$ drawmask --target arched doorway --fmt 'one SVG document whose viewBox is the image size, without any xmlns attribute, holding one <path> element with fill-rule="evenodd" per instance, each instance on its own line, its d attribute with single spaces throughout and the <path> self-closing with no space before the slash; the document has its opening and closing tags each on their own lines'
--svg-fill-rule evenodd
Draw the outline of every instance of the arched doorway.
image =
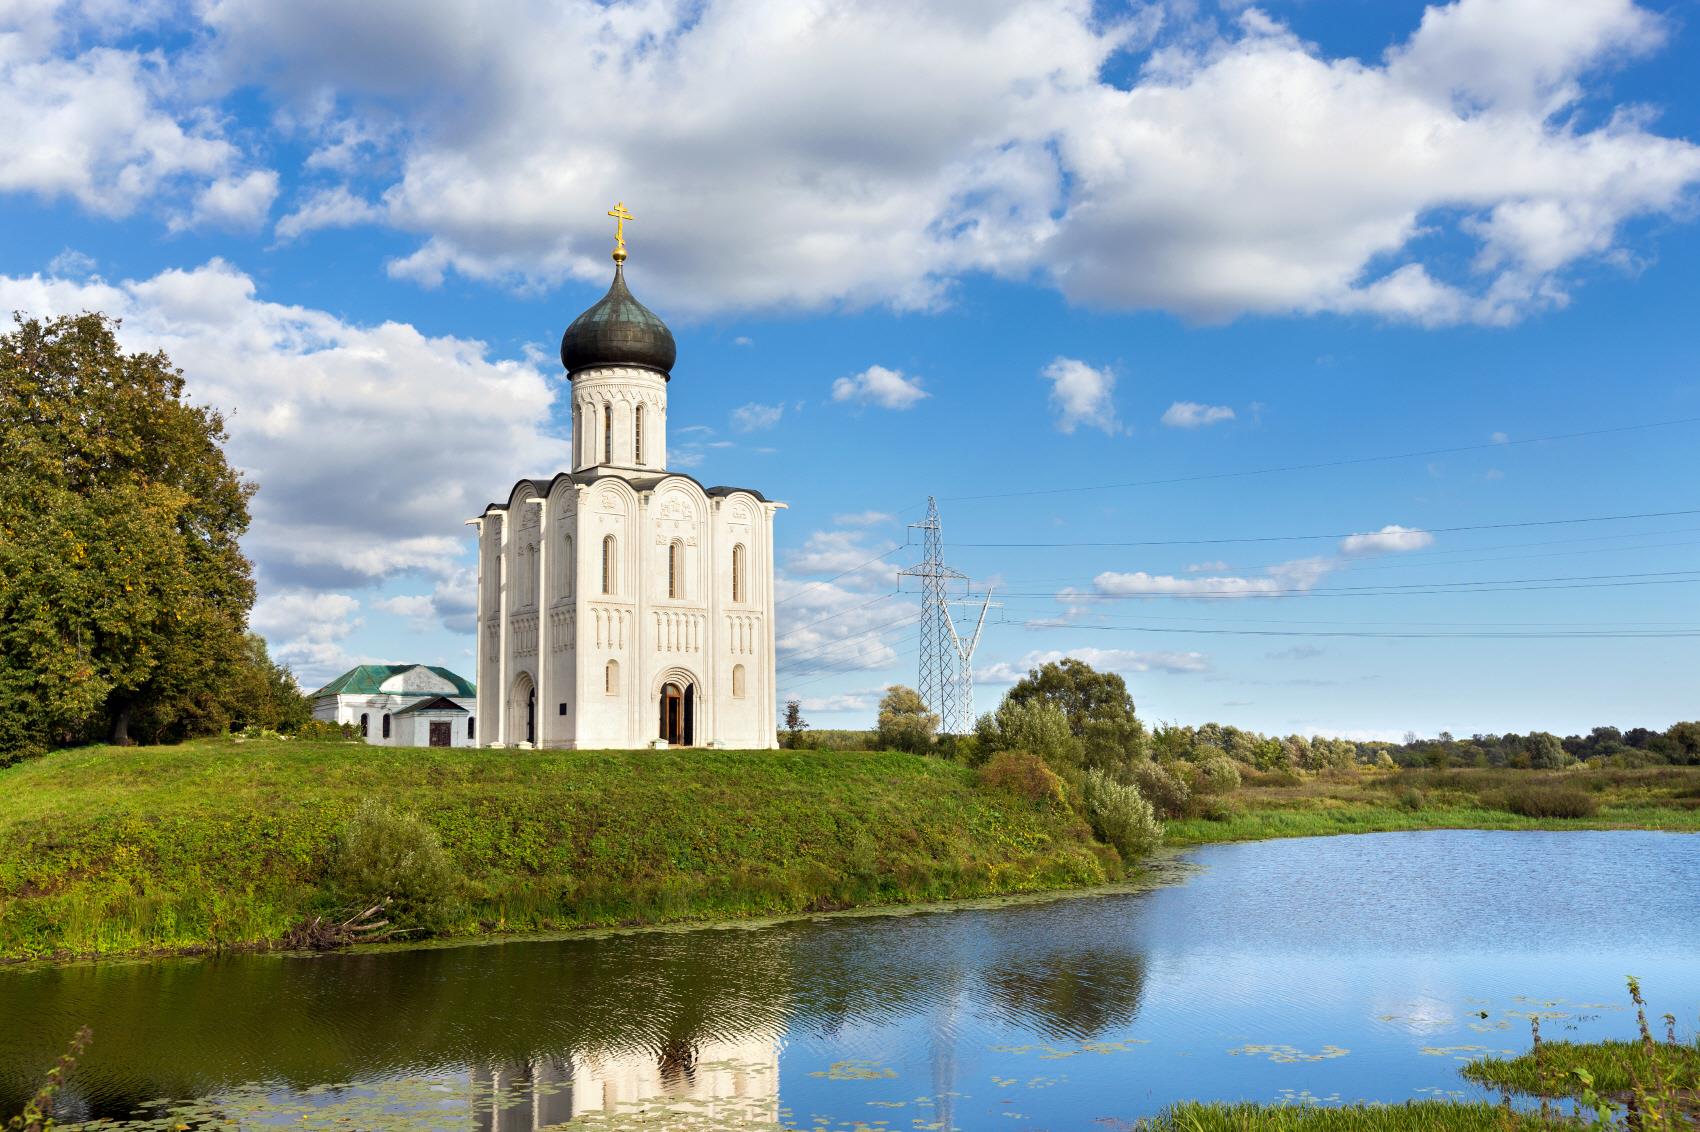
<svg viewBox="0 0 1700 1132">
<path fill-rule="evenodd" d="M 669 679 L 661 688 L 659 699 L 659 737 L 672 746 L 689 746 L 693 744 L 694 684 Z"/>
<path fill-rule="evenodd" d="M 523 742 L 535 745 L 537 741 L 537 697 L 535 685 L 530 675 L 522 672 L 515 680 L 509 700 L 505 741 L 511 744 Z"/>
</svg>

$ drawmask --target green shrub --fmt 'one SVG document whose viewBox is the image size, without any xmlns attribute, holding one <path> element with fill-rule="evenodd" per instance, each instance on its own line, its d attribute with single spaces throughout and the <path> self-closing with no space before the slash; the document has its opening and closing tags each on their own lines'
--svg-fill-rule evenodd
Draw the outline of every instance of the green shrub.
<svg viewBox="0 0 1700 1132">
<path fill-rule="evenodd" d="M 1209 797 L 1198 800 L 1197 816 L 1213 822 L 1224 822 L 1231 821 L 1241 813 L 1240 808 L 1226 798 L 1220 797 Z"/>
<path fill-rule="evenodd" d="M 1067 799 L 1063 781 L 1041 758 L 1028 752 L 1002 751 L 993 755 L 977 772 L 979 782 L 987 788 L 1006 792 L 1036 805 L 1066 807 Z"/>
<path fill-rule="evenodd" d="M 982 749 L 988 751 L 1013 750 L 1028 751 L 1044 759 L 1051 767 L 1078 766 L 1082 759 L 1083 744 L 1070 730 L 1068 717 L 1061 708 L 1044 699 L 1017 701 L 1006 697 L 996 712 L 981 717 L 976 726 L 976 735 Z"/>
<path fill-rule="evenodd" d="M 328 893 L 342 906 L 366 908 L 388 899 L 387 918 L 400 929 L 434 932 L 445 928 L 457 902 L 461 879 L 436 834 L 416 813 L 400 813 L 370 799 L 342 826 L 333 848 L 326 878 Z"/>
<path fill-rule="evenodd" d="M 1161 844 L 1163 829 L 1151 805 L 1134 786 L 1122 784 L 1101 771 L 1093 770 L 1086 773 L 1084 796 L 1086 816 L 1093 829 L 1101 839 L 1115 848 L 1126 862 L 1147 856 Z"/>
<path fill-rule="evenodd" d="M 1405 810 L 1415 812 L 1425 809 L 1427 804 L 1426 796 L 1422 791 L 1414 787 L 1405 787 L 1396 795 L 1396 802 L 1399 807 Z"/>
<path fill-rule="evenodd" d="M 1239 788 L 1242 780 L 1239 769 L 1234 760 L 1224 755 L 1209 758 L 1197 764 L 1193 781 L 1193 789 L 1197 794 L 1216 795 L 1231 793 Z"/>
<path fill-rule="evenodd" d="M 893 685 L 888 689 L 879 706 L 876 740 L 882 748 L 913 753 L 923 753 L 932 747 L 940 722 L 940 716 L 928 711 L 926 703 L 915 690 L 899 685 Z"/>
<path fill-rule="evenodd" d="M 1132 784 L 1160 816 L 1167 818 L 1181 817 L 1186 814 L 1191 792 L 1186 782 L 1162 764 L 1153 760 L 1135 764 L 1131 772 Z"/>
<path fill-rule="evenodd" d="M 1595 815 L 1599 805 L 1592 795 L 1576 788 L 1556 786 L 1520 785 L 1483 798 L 1494 808 L 1534 818 L 1583 818 Z"/>
<path fill-rule="evenodd" d="M 358 728 L 352 724 L 341 724 L 319 719 L 309 719 L 297 727 L 292 734 L 297 739 L 307 741 L 333 741 L 356 738 Z"/>
</svg>

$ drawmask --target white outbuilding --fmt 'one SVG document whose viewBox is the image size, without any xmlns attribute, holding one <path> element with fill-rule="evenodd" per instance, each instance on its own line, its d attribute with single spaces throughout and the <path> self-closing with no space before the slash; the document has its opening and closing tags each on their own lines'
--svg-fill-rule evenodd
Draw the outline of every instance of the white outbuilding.
<svg viewBox="0 0 1700 1132">
<path fill-rule="evenodd" d="M 356 666 L 309 695 L 313 718 L 340 724 L 353 724 L 369 744 L 400 746 L 472 746 L 477 744 L 476 692 L 472 684 L 446 668 L 421 664 L 367 664 Z"/>
<path fill-rule="evenodd" d="M 767 748 L 778 746 L 774 652 L 773 519 L 781 505 L 748 488 L 710 487 L 667 467 L 667 395 L 677 351 L 672 334 L 626 287 L 623 230 L 616 233 L 614 278 L 606 295 L 572 322 L 562 338 L 561 359 L 571 384 L 572 468 L 545 479 L 523 479 L 473 521 L 479 532 L 477 682 L 480 741 L 491 745 L 623 749 L 673 746 Z"/>
</svg>

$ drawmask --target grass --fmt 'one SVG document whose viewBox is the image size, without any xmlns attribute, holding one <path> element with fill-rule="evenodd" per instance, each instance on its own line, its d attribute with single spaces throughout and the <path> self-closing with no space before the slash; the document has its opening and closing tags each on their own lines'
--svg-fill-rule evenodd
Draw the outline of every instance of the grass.
<svg viewBox="0 0 1700 1132">
<path fill-rule="evenodd" d="M 1101 884 L 1119 878 L 1121 863 L 1070 813 L 1037 808 L 974 786 L 972 771 L 945 761 L 906 755 L 783 751 L 631 752 L 397 749 L 349 743 L 221 741 L 152 748 L 86 748 L 62 751 L 0 772 L 0 959 L 111 955 L 248 946 L 275 939 L 327 900 L 322 881 L 336 832 L 366 797 L 422 813 L 464 877 L 463 908 L 448 930 L 457 936 L 690 920 L 727 920 L 854 906 L 998 895 Z"/>
<path fill-rule="evenodd" d="M 1393 1105 L 1326 1106 L 1238 1104 L 1190 1102 L 1173 1105 L 1140 1126 L 1148 1132 L 1432 1132 L 1529 1132 L 1550 1127 L 1535 1113 L 1507 1112 L 1496 1104 L 1425 1100 Z"/>
<path fill-rule="evenodd" d="M 1583 1088 L 1574 1071 L 1582 1068 L 1592 1076 L 1594 1089 L 1601 1094 L 1628 1093 L 1639 1083 L 1645 1085 L 1660 1075 L 1671 1086 L 1686 1090 L 1700 1089 L 1700 1044 L 1654 1043 L 1650 1047 L 1639 1041 L 1605 1041 L 1590 1043 L 1543 1041 L 1538 1060 L 1533 1052 L 1509 1059 L 1485 1058 L 1470 1063 L 1463 1071 L 1467 1077 L 1483 1085 L 1531 1095 L 1580 1096 Z"/>
<path fill-rule="evenodd" d="M 1579 768 L 1563 771 L 1472 769 L 1343 772 L 1304 777 L 1281 774 L 1248 774 L 1242 788 L 1226 798 L 1217 819 L 1199 817 L 1167 821 L 1165 843 L 1176 846 L 1303 836 L 1449 828 L 1506 829 L 1641 829 L 1700 832 L 1700 767 L 1666 767 L 1631 770 Z M 1540 808 L 1528 799 L 1584 797 L 1594 812 L 1585 818 L 1515 812 Z"/>
</svg>

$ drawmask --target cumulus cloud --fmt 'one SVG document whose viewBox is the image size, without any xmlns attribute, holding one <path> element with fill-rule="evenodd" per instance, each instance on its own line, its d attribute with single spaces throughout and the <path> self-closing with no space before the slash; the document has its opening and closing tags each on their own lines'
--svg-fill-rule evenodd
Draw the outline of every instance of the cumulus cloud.
<svg viewBox="0 0 1700 1132">
<path fill-rule="evenodd" d="M 1056 426 L 1059 430 L 1070 435 L 1082 424 L 1113 435 L 1122 431 L 1113 401 L 1116 376 L 1109 367 L 1095 368 L 1082 361 L 1065 357 L 1058 357 L 1046 366 L 1040 376 L 1051 383 L 1050 403 L 1057 416 Z"/>
<path fill-rule="evenodd" d="M 840 526 L 859 526 L 864 527 L 878 525 L 895 521 L 896 516 L 889 513 L 872 510 L 860 512 L 833 515 L 833 523 Z"/>
<path fill-rule="evenodd" d="M 1700 174 L 1700 146 L 1654 132 L 1651 114 L 1623 105 L 1583 117 L 1575 109 L 1604 90 L 1601 74 L 1664 46 L 1663 20 L 1626 0 L 1462 0 L 1434 6 L 1379 58 L 1330 57 L 1257 8 L 1216 26 L 1161 20 L 1158 6 L 1105 20 L 1088 0 L 990 0 L 971 9 L 882 1 L 847 8 L 752 0 L 558 4 L 305 0 L 292 4 L 225 3 L 202 8 L 203 70 L 236 87 L 260 86 L 286 108 L 322 171 L 387 170 L 375 198 L 384 223 L 418 240 L 391 273 L 433 284 L 450 272 L 500 282 L 606 278 L 607 202 L 623 196 L 636 210 L 633 265 L 648 293 L 677 310 L 882 304 L 920 310 L 949 301 L 953 281 L 968 272 L 1047 278 L 1073 300 L 1100 306 L 1167 309 L 1198 320 L 1257 313 L 1359 312 L 1421 323 L 1505 323 L 1568 300 L 1577 272 L 1621 254 L 1630 220 L 1680 213 Z M 84 79 L 106 66 L 129 117 L 88 114 L 76 129 L 105 132 L 57 191 L 138 200 L 128 185 L 188 171 L 220 176 L 230 159 L 217 135 L 158 115 L 142 61 L 90 53 L 68 61 Z M 77 103 L 34 77 L 9 84 L 37 104 Z M 137 143 L 133 122 L 160 128 L 165 145 Z M 1133 78 L 1111 80 L 1106 64 L 1134 55 Z M 1460 266 L 1453 245 L 1474 249 Z"/>
<path fill-rule="evenodd" d="M 344 649 L 343 642 L 365 622 L 358 615 L 362 604 L 355 596 L 343 593 L 286 591 L 260 597 L 249 616 L 252 629 L 266 638 L 273 659 L 291 666 L 304 690 L 311 691 L 357 662 Z"/>
<path fill-rule="evenodd" d="M 789 553 L 784 562 L 790 573 L 802 575 L 839 574 L 853 570 L 865 572 L 866 580 L 884 585 L 895 582 L 895 566 L 881 559 L 870 563 L 869 559 L 895 549 L 898 544 L 884 540 L 870 548 L 863 542 L 865 531 L 824 530 L 811 533 L 802 547 Z"/>
<path fill-rule="evenodd" d="M 1204 600 L 1279 597 L 1312 589 L 1329 573 L 1340 565 L 1339 559 L 1318 556 L 1293 560 L 1268 567 L 1263 574 L 1255 576 L 1219 575 L 1184 577 L 1140 571 L 1128 572 L 1105 571 L 1094 577 L 1092 591 L 1064 590 L 1058 600 L 1076 603 L 1084 598 L 1161 597 L 1195 598 Z"/>
<path fill-rule="evenodd" d="M 930 396 L 923 389 L 919 378 L 905 377 L 902 372 L 874 364 L 858 374 L 838 378 L 832 385 L 832 400 L 839 402 L 849 401 L 859 404 L 870 404 L 889 409 L 902 410 L 910 408 L 920 400 Z"/>
<path fill-rule="evenodd" d="M 1434 536 L 1425 530 L 1390 524 L 1375 532 L 1351 534 L 1340 542 L 1340 553 L 1350 556 L 1360 556 L 1387 553 L 1399 553 L 1425 549 L 1433 544 Z"/>
<path fill-rule="evenodd" d="M 785 404 L 766 405 L 752 402 L 734 409 L 731 415 L 731 421 L 734 429 L 741 432 L 759 431 L 769 429 L 777 425 L 783 416 L 785 409 Z"/>
<path fill-rule="evenodd" d="M 196 195 L 191 212 L 185 217 L 174 219 L 171 225 L 174 229 L 212 227 L 236 230 L 253 230 L 263 224 L 278 193 L 278 174 L 270 169 L 251 171 L 243 175 L 220 178 L 205 187 Z"/>
<path fill-rule="evenodd" d="M 1168 427 L 1194 429 L 1236 418 L 1232 407 L 1207 405 L 1195 402 L 1176 401 L 1161 416 L 1161 422 Z"/>
<path fill-rule="evenodd" d="M 1041 650 L 1029 652 L 1018 663 L 998 662 L 975 668 L 975 682 L 991 685 L 1012 684 L 1023 678 L 1034 668 L 1066 658 L 1075 658 L 1101 671 L 1139 673 L 1156 671 L 1177 674 L 1188 674 L 1209 671 L 1209 659 L 1204 653 L 1193 651 L 1148 651 L 1081 647 L 1064 650 Z"/>
<path fill-rule="evenodd" d="M 384 215 L 377 206 L 352 193 L 344 185 L 316 191 L 302 201 L 294 210 L 278 221 L 275 231 L 280 240 L 292 240 L 312 231 L 331 228 L 345 228 L 377 221 Z"/>
<path fill-rule="evenodd" d="M 229 458 L 261 488 L 252 503 L 253 526 L 243 545 L 258 566 L 263 592 L 291 588 L 339 592 L 412 571 L 444 579 L 456 573 L 468 543 L 461 521 L 507 493 L 517 475 L 551 473 L 567 461 L 566 444 L 547 433 L 554 390 L 534 365 L 490 356 L 483 342 L 426 335 L 408 324 L 358 325 L 317 309 L 265 301 L 250 276 L 216 258 L 200 267 L 120 282 L 0 276 L 0 307 L 39 316 L 97 309 L 124 320 L 119 336 L 127 349 L 164 349 L 185 372 L 191 398 L 227 411 Z"/>
<path fill-rule="evenodd" d="M 247 177 L 221 180 L 241 159 L 237 148 L 224 138 L 216 116 L 203 112 L 174 112 L 169 102 L 180 79 L 161 55 L 98 44 L 103 34 L 118 36 L 133 29 L 118 5 L 101 21 L 75 6 L 25 2 L 0 10 L 0 121 L 6 122 L 6 159 L 0 163 L 0 193 L 29 193 L 49 201 L 68 197 L 93 214 L 125 217 L 146 203 L 177 198 L 198 185 L 209 220 L 227 210 L 250 215 L 262 185 L 246 183 Z"/>
</svg>

